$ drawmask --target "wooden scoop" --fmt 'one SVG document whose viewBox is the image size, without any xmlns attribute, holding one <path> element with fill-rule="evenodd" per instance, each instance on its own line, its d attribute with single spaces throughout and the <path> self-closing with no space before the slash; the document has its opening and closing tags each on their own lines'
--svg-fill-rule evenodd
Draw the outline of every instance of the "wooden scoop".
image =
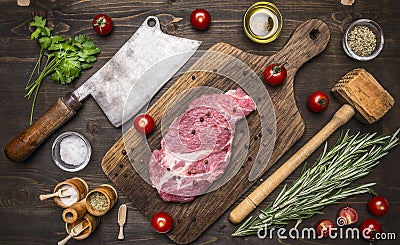
<svg viewBox="0 0 400 245">
<path fill-rule="evenodd" d="M 238 224 L 249 214 L 285 179 L 304 161 L 337 129 L 346 123 L 356 114 L 356 118 L 363 123 L 367 123 L 372 124 L 381 118 L 390 110 L 394 103 L 394 99 L 377 81 L 373 76 L 364 69 L 359 68 L 351 71 L 344 76 L 333 88 L 332 92 L 340 101 L 349 103 L 343 105 L 334 115 L 330 122 L 323 128 L 307 143 L 288 160 L 266 180 L 248 196 L 230 213 L 229 218 L 232 223 Z"/>
<path fill-rule="evenodd" d="M 70 239 L 77 236 L 89 227 L 89 225 L 87 225 L 84 227 L 83 228 L 83 223 L 86 221 L 82 221 L 82 222 L 78 224 L 72 228 L 69 235 L 62 240 L 58 242 L 58 245 L 63 245 L 67 243 Z"/>
<path fill-rule="evenodd" d="M 58 191 L 51 194 L 44 194 L 39 196 L 39 199 L 42 201 L 46 199 L 48 199 L 54 197 L 67 197 L 72 195 L 68 192 L 67 193 L 68 188 L 60 188 Z"/>
</svg>

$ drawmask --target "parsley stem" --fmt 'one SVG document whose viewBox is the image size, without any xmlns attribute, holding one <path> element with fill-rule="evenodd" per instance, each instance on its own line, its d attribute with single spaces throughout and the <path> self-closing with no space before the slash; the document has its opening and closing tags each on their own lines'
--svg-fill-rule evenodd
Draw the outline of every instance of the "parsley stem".
<svg viewBox="0 0 400 245">
<path fill-rule="evenodd" d="M 40 54 L 39 58 L 38 58 L 34 68 L 32 72 L 26 85 L 25 90 L 27 90 L 27 88 L 30 84 L 32 80 L 34 74 L 39 65 L 41 60 L 43 56 L 42 54 L 42 50 L 40 53 Z"/>
<path fill-rule="evenodd" d="M 34 112 L 35 105 L 36 101 L 40 86 L 40 82 L 39 84 L 35 92 L 35 93 L 32 104 L 30 118 L 30 125 L 32 125 Z"/>
<path fill-rule="evenodd" d="M 29 99 L 34 92 L 30 116 L 30 125 L 32 125 L 33 121 L 34 110 L 39 90 L 42 82 L 44 78 L 55 70 L 59 63 L 55 58 L 51 58 L 49 63 L 49 58 L 46 62 L 45 66 L 39 75 L 39 76 L 34 82 L 29 84 L 26 88 L 27 92 L 25 96 Z"/>
</svg>

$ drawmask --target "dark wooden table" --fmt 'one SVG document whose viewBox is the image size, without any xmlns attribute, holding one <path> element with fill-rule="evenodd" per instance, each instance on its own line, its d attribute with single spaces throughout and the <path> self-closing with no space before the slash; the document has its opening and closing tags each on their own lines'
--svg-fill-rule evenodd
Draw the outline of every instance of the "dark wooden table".
<svg viewBox="0 0 400 245">
<path fill-rule="evenodd" d="M 85 71 L 78 80 L 67 86 L 58 85 L 47 79 L 43 83 L 36 105 L 35 118 L 44 113 L 58 97 L 75 88 L 82 83 L 104 64 L 135 31 L 148 15 L 160 16 L 163 30 L 170 34 L 203 41 L 200 49 L 206 50 L 217 42 L 223 41 L 252 53 L 269 56 L 281 49 L 297 25 L 310 18 L 319 18 L 329 25 L 331 32 L 331 40 L 324 52 L 299 70 L 295 82 L 295 96 L 297 104 L 306 124 L 306 130 L 302 138 L 267 173 L 264 178 L 270 174 L 317 132 L 325 124 L 341 104 L 331 96 L 331 103 L 326 111 L 320 114 L 311 113 L 306 106 L 307 95 L 316 90 L 328 91 L 347 72 L 356 67 L 365 67 L 390 92 L 396 101 L 400 101 L 399 23 L 400 5 L 397 0 L 357 0 L 353 6 L 343 6 L 339 0 L 308 1 L 302 0 L 281 0 L 273 1 L 280 9 L 284 18 L 284 25 L 280 37 L 270 44 L 262 45 L 254 43 L 245 37 L 242 26 L 242 18 L 245 11 L 254 1 L 183 1 L 179 0 L 129 1 L 93 1 L 41 0 L 31 1 L 30 7 L 19 7 L 15 0 L 0 1 L 0 59 L 1 147 L 28 125 L 31 102 L 24 99 L 24 88 L 39 53 L 39 49 L 35 41 L 31 41 L 28 24 L 34 15 L 41 15 L 48 19 L 54 33 L 73 36 L 80 34 L 86 34 L 95 40 L 102 51 L 92 69 Z M 2 152 L 0 159 L 0 244 L 52 244 L 66 236 L 64 225 L 61 216 L 62 211 L 51 200 L 39 202 L 38 195 L 51 192 L 57 183 L 74 176 L 84 178 L 92 188 L 104 183 L 112 184 L 99 167 L 103 156 L 121 135 L 121 129 L 111 125 L 93 99 L 89 98 L 77 117 L 57 131 L 23 164 L 11 163 Z M 167 237 L 152 230 L 148 219 L 133 206 L 123 193 L 119 191 L 120 197 L 116 207 L 103 217 L 100 227 L 85 241 L 70 241 L 70 244 L 167 244 L 172 243 Z M 357 182 L 376 182 L 375 192 L 386 197 L 391 203 L 390 214 L 378 218 L 386 232 L 396 233 L 397 241 L 381 241 L 377 243 L 397 244 L 400 234 L 400 184 L 398 180 L 400 147 L 396 147 L 386 156 L 370 175 Z M 358 62 L 346 56 L 340 44 L 344 30 L 349 23 L 358 18 L 371 18 L 381 25 L 385 38 L 385 46 L 381 54 L 372 61 Z M 86 136 L 92 144 L 93 153 L 90 162 L 86 168 L 76 173 L 63 172 L 51 160 L 51 145 L 56 136 L 65 131 L 77 131 Z M 195 242 L 201 244 L 253 244 L 280 243 L 303 244 L 307 243 L 368 244 L 363 240 L 304 240 L 260 239 L 255 236 L 243 238 L 230 238 L 235 228 L 228 220 L 227 212 Z M 392 110 L 380 121 L 372 125 L 363 125 L 353 119 L 342 129 L 349 129 L 354 133 L 359 131 L 364 132 L 393 133 L 400 125 L 400 106 L 397 102 Z M 361 220 L 372 216 L 368 213 L 366 204 L 371 195 L 359 195 L 344 200 L 338 204 L 326 207 L 323 215 L 317 215 L 303 222 L 302 227 L 311 227 L 322 218 L 335 219 L 338 210 L 346 205 L 358 209 Z M 91 19 L 100 11 L 112 16 L 115 26 L 111 36 L 97 36 L 91 28 Z M 213 21 L 207 31 L 195 31 L 189 23 L 189 14 L 196 8 L 205 8 L 211 13 Z M 118 226 L 116 222 L 118 205 L 128 203 L 128 220 L 125 227 L 126 237 L 124 241 L 117 241 Z M 276 190 L 261 206 L 263 207 L 275 198 L 280 190 Z M 300 174 L 298 169 L 283 184 L 288 183 Z M 334 143 L 339 134 L 339 130 L 329 140 L 330 144 Z M 180 22 L 170 23 L 174 16 L 183 18 Z M 321 149 L 309 159 L 314 160 Z"/>
</svg>

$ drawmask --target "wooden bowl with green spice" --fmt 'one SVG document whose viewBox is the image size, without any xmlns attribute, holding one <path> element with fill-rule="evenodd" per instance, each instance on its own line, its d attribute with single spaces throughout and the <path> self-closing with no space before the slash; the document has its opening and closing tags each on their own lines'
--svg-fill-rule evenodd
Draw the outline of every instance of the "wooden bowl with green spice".
<svg viewBox="0 0 400 245">
<path fill-rule="evenodd" d="M 116 190 L 112 186 L 107 184 L 103 184 L 88 193 L 86 197 L 86 203 L 87 209 L 89 213 L 95 216 L 102 216 L 108 212 L 116 203 L 118 198 L 118 194 Z"/>
<path fill-rule="evenodd" d="M 372 59 L 379 55 L 383 48 L 384 44 L 384 39 L 383 32 L 380 26 L 375 22 L 371 20 L 367 19 L 359 19 L 350 24 L 350 25 L 345 32 L 343 37 L 342 44 L 344 50 L 346 54 L 350 57 L 360 61 L 367 61 Z"/>
</svg>

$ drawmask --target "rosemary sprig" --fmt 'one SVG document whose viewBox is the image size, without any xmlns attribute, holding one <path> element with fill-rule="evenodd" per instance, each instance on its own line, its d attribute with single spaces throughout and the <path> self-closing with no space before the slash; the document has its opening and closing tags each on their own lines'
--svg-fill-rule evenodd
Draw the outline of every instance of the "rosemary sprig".
<svg viewBox="0 0 400 245">
<path fill-rule="evenodd" d="M 386 155 L 388 151 L 399 143 L 399 138 L 396 137 L 400 130 L 399 128 L 392 136 L 386 135 L 375 137 L 375 134 L 358 134 L 350 136 L 348 131 L 340 136 L 336 143 L 331 150 L 327 151 L 327 144 L 325 144 L 324 150 L 311 167 L 307 169 L 305 163 L 301 175 L 288 187 L 286 184 L 278 195 L 274 202 L 270 203 L 255 219 L 248 218 L 231 236 L 245 236 L 255 234 L 261 229 L 270 228 L 277 228 L 287 225 L 291 221 L 297 221 L 297 224 L 315 214 L 320 214 L 325 206 L 336 203 L 340 200 L 350 196 L 370 192 L 374 192 L 369 188 L 376 183 L 369 183 L 356 187 L 348 187 L 353 181 L 362 177 L 370 173 L 372 169 L 379 163 L 379 159 Z"/>
</svg>

